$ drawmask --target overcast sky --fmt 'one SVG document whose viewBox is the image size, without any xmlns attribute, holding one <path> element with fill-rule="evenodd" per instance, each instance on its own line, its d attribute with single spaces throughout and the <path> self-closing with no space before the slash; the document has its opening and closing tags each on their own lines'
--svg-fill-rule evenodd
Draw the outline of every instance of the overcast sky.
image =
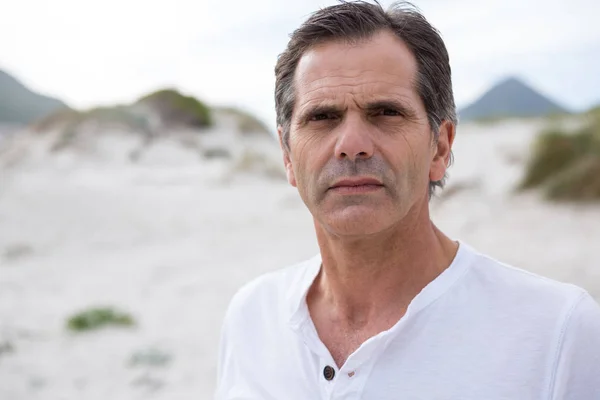
<svg viewBox="0 0 600 400">
<path fill-rule="evenodd" d="M 333 0 L 239 0 L 219 1 L 197 0 L 20 0 L 3 3 L 0 15 L 0 68 L 14 75 L 33 90 L 61 98 L 71 106 L 81 108 L 118 102 L 129 102 L 143 94 L 166 86 L 178 88 L 212 104 L 237 105 L 256 113 L 274 127 L 273 70 L 277 55 L 285 48 L 289 34 L 314 10 L 337 2 Z M 600 101 L 600 0 L 413 0 L 432 24 L 440 30 L 450 53 L 456 102 L 461 107 L 473 100 L 497 80 L 509 75 L 517 75 L 538 89 L 571 109 L 583 109 Z M 383 0 L 384 7 L 392 2 Z"/>
</svg>

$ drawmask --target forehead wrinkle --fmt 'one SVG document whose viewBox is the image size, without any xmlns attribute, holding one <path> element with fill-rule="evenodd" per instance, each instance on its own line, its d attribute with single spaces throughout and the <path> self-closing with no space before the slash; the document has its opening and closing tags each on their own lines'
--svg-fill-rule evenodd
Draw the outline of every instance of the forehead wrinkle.
<svg viewBox="0 0 600 400">
<path fill-rule="evenodd" d="M 319 86 L 309 89 L 303 93 L 300 93 L 304 96 L 310 95 L 316 92 L 333 92 L 339 89 L 344 90 L 344 93 L 338 93 L 341 94 L 360 94 L 377 91 L 388 93 L 397 88 L 403 90 L 407 89 L 406 87 L 390 82 L 381 81 L 376 83 L 372 82 L 344 83 L 338 83 Z M 385 89 L 382 91 L 382 87 Z"/>
<path fill-rule="evenodd" d="M 381 74 L 376 74 L 374 79 L 362 79 L 358 82 L 354 81 L 356 78 L 352 76 L 342 78 L 338 77 L 325 76 L 305 84 L 299 85 L 303 82 L 296 82 L 297 89 L 303 88 L 305 90 L 297 90 L 297 100 L 301 100 L 306 97 L 311 98 L 317 93 L 317 97 L 336 97 L 343 93 L 334 93 L 338 91 L 350 92 L 350 94 L 358 94 L 374 92 L 380 92 L 386 95 L 393 95 L 395 92 L 414 91 L 415 89 L 412 79 L 407 84 L 399 81 L 399 77 L 394 74 L 386 74 L 394 77 L 391 79 L 382 79 Z M 362 74 L 357 75 L 359 78 Z"/>
<path fill-rule="evenodd" d="M 342 66 L 335 68 L 331 68 L 319 73 L 317 72 L 309 72 L 305 71 L 297 75 L 296 76 L 296 80 L 301 79 L 304 77 L 308 78 L 312 75 L 325 75 L 312 80 L 311 83 L 319 82 L 320 80 L 333 78 L 348 79 L 355 79 L 363 75 L 374 74 L 378 77 L 385 75 L 393 76 L 396 81 L 400 74 L 396 71 L 389 72 L 376 69 L 351 69 Z"/>
<path fill-rule="evenodd" d="M 299 97 L 303 97 L 310 96 L 317 92 L 333 93 L 337 91 L 344 91 L 344 93 L 338 93 L 338 95 L 345 94 L 362 94 L 372 92 L 380 92 L 387 95 L 396 92 L 413 91 L 412 82 L 407 86 L 401 84 L 396 80 L 392 81 L 382 80 L 344 83 L 336 82 L 328 82 L 322 85 L 304 85 L 308 86 L 307 90 L 298 93 Z"/>
<path fill-rule="evenodd" d="M 410 105 L 412 92 L 407 93 L 407 88 L 401 87 L 401 92 L 384 92 L 377 90 L 366 90 L 358 92 L 353 92 L 337 93 L 333 90 L 327 90 L 327 88 L 318 88 L 306 93 L 303 100 L 298 102 L 299 109 L 305 109 L 313 105 L 315 102 L 320 105 L 330 105 L 334 106 L 340 103 L 346 103 L 349 97 L 359 108 L 363 108 L 358 103 L 370 103 L 389 100 L 394 100 L 403 104 Z"/>
<path fill-rule="evenodd" d="M 320 88 L 332 86 L 337 87 L 355 87 L 365 85 L 376 85 L 383 84 L 387 86 L 391 85 L 396 86 L 403 87 L 405 86 L 399 83 L 399 78 L 398 74 L 382 72 L 372 70 L 367 72 L 373 73 L 373 76 L 364 76 L 368 74 L 363 71 L 353 75 L 341 76 L 337 76 L 329 74 L 325 76 L 312 80 L 301 85 L 302 78 L 298 78 L 295 82 L 298 88 L 302 86 L 310 88 L 306 93 L 309 93 Z M 383 79 L 387 75 L 392 79 Z M 351 80 L 351 83 L 346 83 L 347 80 Z M 342 82 L 334 82 L 339 79 Z M 375 79 L 370 79 L 374 76 Z M 322 84 L 323 80 L 326 83 Z M 410 82 L 412 85 L 412 80 Z"/>
</svg>

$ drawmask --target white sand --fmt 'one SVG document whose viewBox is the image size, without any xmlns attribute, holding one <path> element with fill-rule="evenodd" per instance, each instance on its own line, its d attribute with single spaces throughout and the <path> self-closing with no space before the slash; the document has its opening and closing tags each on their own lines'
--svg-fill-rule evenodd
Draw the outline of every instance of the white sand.
<svg viewBox="0 0 600 400">
<path fill-rule="evenodd" d="M 176 163 L 178 156 L 171 146 L 152 150 L 155 156 L 138 166 L 115 163 L 58 164 L 42 161 L 0 172 L 0 400 L 49 399 L 211 399 L 214 386 L 216 353 L 221 320 L 229 299 L 239 286 L 260 274 L 309 257 L 317 251 L 311 218 L 296 194 L 285 182 L 250 174 L 231 175 L 225 172 L 229 167 L 224 161 Z M 456 159 L 446 194 L 432 203 L 433 220 L 446 232 L 506 262 L 554 278 L 579 284 L 600 299 L 600 271 L 594 249 L 600 242 L 600 208 L 543 204 L 535 194 L 514 196 L 510 193 L 521 172 L 535 123 L 506 123 L 493 127 L 461 126 L 455 147 Z M 96 305 L 111 305 L 132 313 L 139 324 L 135 329 L 105 329 L 94 333 L 72 334 L 65 329 L 65 320 L 76 311 Z M 131 366 L 127 364 L 135 352 L 153 348 L 171 356 L 170 362 L 162 366 Z M 2 343 L 12 342 L 13 351 L 2 353 Z"/>
</svg>

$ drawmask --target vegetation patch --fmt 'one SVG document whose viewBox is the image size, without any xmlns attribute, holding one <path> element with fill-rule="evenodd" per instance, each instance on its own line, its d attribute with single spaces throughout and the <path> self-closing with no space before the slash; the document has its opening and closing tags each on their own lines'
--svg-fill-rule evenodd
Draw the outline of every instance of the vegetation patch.
<svg viewBox="0 0 600 400">
<path fill-rule="evenodd" d="M 213 120 L 211 110 L 206 104 L 191 96 L 186 96 L 173 89 L 165 89 L 154 92 L 139 99 L 137 103 L 149 107 L 158 112 L 164 125 L 181 125 L 198 128 L 203 128 L 213 126 Z"/>
<path fill-rule="evenodd" d="M 578 130 L 567 130 L 557 127 L 549 129 L 541 133 L 534 144 L 533 151 L 527 166 L 524 178 L 520 184 L 518 189 L 540 188 L 548 199 L 566 201 L 595 201 L 600 200 L 600 106 L 584 114 L 585 122 Z"/>
<path fill-rule="evenodd" d="M 132 316 L 126 313 L 110 307 L 98 307 L 81 311 L 70 317 L 67 321 L 67 328 L 72 331 L 79 332 L 94 330 L 110 326 L 123 327 L 130 327 L 136 324 Z"/>
<path fill-rule="evenodd" d="M 13 344 L 9 341 L 2 341 L 4 342 L 0 342 L 0 356 L 2 356 L 6 354 L 13 353 L 15 350 L 15 348 Z"/>
<path fill-rule="evenodd" d="M 129 366 L 134 367 L 142 366 L 149 367 L 164 367 L 168 365 L 172 360 L 172 356 L 168 353 L 159 349 L 155 348 L 147 348 L 149 349 L 140 350 L 133 353 L 129 361 Z"/>
</svg>

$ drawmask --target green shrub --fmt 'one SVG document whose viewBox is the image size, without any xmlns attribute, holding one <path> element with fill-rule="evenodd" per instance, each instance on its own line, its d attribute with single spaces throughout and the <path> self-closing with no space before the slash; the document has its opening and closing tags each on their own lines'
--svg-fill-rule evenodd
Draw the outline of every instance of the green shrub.
<svg viewBox="0 0 600 400">
<path fill-rule="evenodd" d="M 568 200 L 581 201 L 600 200 L 600 156 L 588 156 L 574 164 L 555 177 L 549 180 L 547 184 L 545 193 L 547 198 L 555 200 Z"/>
<path fill-rule="evenodd" d="M 139 104 L 147 105 L 156 110 L 159 114 L 164 123 L 171 125 L 176 124 L 193 126 L 202 128 L 212 126 L 213 120 L 210 108 L 206 105 L 195 98 L 190 96 L 186 96 L 173 89 L 164 89 L 150 94 L 143 97 L 138 100 Z"/>
<path fill-rule="evenodd" d="M 98 308 L 92 308 L 79 312 L 68 319 L 67 324 L 67 329 L 74 331 L 86 331 L 93 330 L 108 326 L 114 326 L 129 327 L 135 324 L 133 317 L 126 313 L 118 311 L 109 307 L 100 307 Z"/>
<path fill-rule="evenodd" d="M 170 363 L 172 359 L 172 355 L 165 351 L 155 348 L 149 348 L 141 350 L 134 352 L 129 360 L 128 365 L 134 367 L 140 366 L 153 367 L 162 367 L 166 366 Z"/>
<path fill-rule="evenodd" d="M 593 107 L 590 109 L 585 113 L 586 117 L 590 119 L 595 122 L 600 122 L 600 105 L 596 105 L 598 106 Z"/>
<path fill-rule="evenodd" d="M 558 200 L 581 201 L 600 200 L 600 111 L 584 113 L 584 123 L 583 127 L 572 132 L 556 128 L 543 132 L 536 140 L 531 158 L 527 166 L 525 175 L 519 187 L 525 189 L 540 187 L 547 199 Z"/>
<path fill-rule="evenodd" d="M 547 179 L 576 162 L 587 150 L 592 138 L 587 132 L 583 132 L 575 134 L 569 134 L 561 131 L 551 130 L 541 134 L 534 145 L 533 156 L 527 166 L 525 177 L 521 185 L 522 188 L 530 188 L 535 187 L 541 184 Z"/>
</svg>

